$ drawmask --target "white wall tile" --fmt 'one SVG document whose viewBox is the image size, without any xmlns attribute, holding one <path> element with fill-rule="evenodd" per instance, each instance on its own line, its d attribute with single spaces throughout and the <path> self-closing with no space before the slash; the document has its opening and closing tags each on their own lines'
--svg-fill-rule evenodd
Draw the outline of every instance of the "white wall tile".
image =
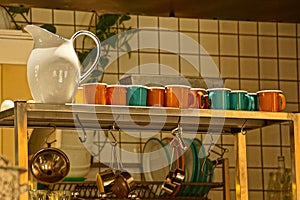
<svg viewBox="0 0 300 200">
<path fill-rule="evenodd" d="M 297 83 L 296 82 L 284 81 L 280 81 L 280 89 L 283 91 L 287 101 L 294 102 L 298 102 L 299 98 L 298 100 L 299 91 L 297 85 Z"/>
<path fill-rule="evenodd" d="M 220 54 L 223 55 L 233 55 L 237 56 L 238 54 L 238 37 L 235 35 L 220 35 Z"/>
<path fill-rule="evenodd" d="M 199 28 L 198 26 L 199 24 L 198 19 L 186 18 L 179 18 L 180 31 L 193 31 L 198 32 Z"/>
<path fill-rule="evenodd" d="M 258 59 L 256 58 L 240 58 L 240 77 L 243 78 L 258 78 Z"/>
<path fill-rule="evenodd" d="M 263 147 L 263 161 L 264 167 L 271 167 L 276 168 L 278 166 L 277 161 L 277 156 L 281 155 L 280 154 L 280 148 L 268 147 Z"/>
<path fill-rule="evenodd" d="M 277 44 L 276 37 L 268 37 L 260 36 L 259 39 L 259 55 L 262 57 L 277 57 Z"/>
<path fill-rule="evenodd" d="M 170 54 L 161 54 L 160 57 L 161 68 L 160 69 L 160 73 L 166 75 L 179 75 L 179 57 L 178 55 Z"/>
<path fill-rule="evenodd" d="M 52 24 L 53 20 L 52 22 L 52 10 L 48 9 L 37 8 L 33 8 L 31 9 L 32 15 L 32 22 L 38 23 L 51 24 Z"/>
<path fill-rule="evenodd" d="M 218 35 L 214 34 L 200 34 L 200 44 L 208 53 L 209 54 L 218 54 L 219 52 Z"/>
<path fill-rule="evenodd" d="M 148 27 L 157 27 L 158 25 L 158 19 L 157 17 L 149 16 L 138 16 L 138 26 L 139 28 Z"/>
<path fill-rule="evenodd" d="M 258 34 L 261 35 L 271 35 L 275 36 L 276 34 L 276 23 L 270 22 L 259 22 L 258 25 Z"/>
<path fill-rule="evenodd" d="M 220 20 L 219 24 L 220 26 L 220 33 L 227 33 L 234 34 L 235 32 L 235 35 L 238 31 L 238 23 L 237 21 L 233 21 L 232 19 L 232 21 L 226 20 Z"/>
<path fill-rule="evenodd" d="M 278 68 L 277 66 L 278 64 L 276 59 L 260 59 L 260 77 L 263 79 L 271 79 L 278 78 Z"/>
<path fill-rule="evenodd" d="M 248 169 L 248 174 L 249 190 L 254 189 L 261 189 L 262 187 L 262 171 L 258 169 Z"/>
<path fill-rule="evenodd" d="M 247 166 L 250 167 L 255 167 L 260 166 L 262 165 L 261 160 L 261 148 L 258 146 L 251 146 L 247 147 Z"/>
<path fill-rule="evenodd" d="M 74 11 L 62 10 L 54 10 L 54 23 L 56 24 L 73 25 L 74 25 L 75 13 Z"/>
<path fill-rule="evenodd" d="M 295 60 L 280 59 L 279 62 L 279 77 L 280 79 L 291 80 L 297 80 L 297 61 Z"/>
<path fill-rule="evenodd" d="M 271 125 L 273 126 L 269 126 L 262 128 L 262 144 L 265 145 L 280 145 L 280 129 L 279 125 Z"/>
<path fill-rule="evenodd" d="M 78 26 L 82 25 L 87 26 L 89 25 L 91 20 L 92 20 L 92 21 L 91 25 L 95 26 L 95 17 L 96 19 L 95 14 L 94 16 L 92 12 L 85 12 L 79 11 L 75 11 L 75 20 L 76 26 Z"/>
<path fill-rule="evenodd" d="M 240 53 L 241 56 L 257 56 L 258 54 L 258 50 L 257 37 L 255 36 L 243 36 L 243 35 L 239 37 Z"/>
<path fill-rule="evenodd" d="M 296 25 L 293 23 L 278 23 L 278 36 L 296 36 Z"/>
<path fill-rule="evenodd" d="M 264 90 L 275 89 L 279 89 L 278 82 L 274 81 L 270 81 L 262 80 L 260 82 L 260 90 Z"/>
<path fill-rule="evenodd" d="M 159 17 L 159 27 L 162 28 L 173 30 L 178 30 L 179 19 L 177 18 L 161 17 Z"/>
<path fill-rule="evenodd" d="M 239 33 L 242 34 L 255 34 L 256 36 L 257 32 L 257 22 L 240 21 L 239 21 Z"/>
<path fill-rule="evenodd" d="M 296 58 L 297 54 L 296 48 L 297 48 L 296 38 L 280 38 L 279 36 L 278 40 L 279 56 L 279 57 Z"/>
<path fill-rule="evenodd" d="M 138 54 L 136 53 L 131 53 L 131 57 L 129 59 L 128 55 L 124 55 L 119 58 L 119 67 L 120 73 L 124 74 L 129 73 L 139 73 L 139 69 L 138 64 L 139 66 L 138 59 Z"/>
<path fill-rule="evenodd" d="M 238 59 L 236 57 L 230 58 L 232 57 L 221 57 L 220 60 L 220 71 L 223 78 L 238 78 L 239 76 Z"/>
<path fill-rule="evenodd" d="M 218 20 L 201 19 L 200 19 L 200 32 L 218 32 Z"/>
<path fill-rule="evenodd" d="M 186 55 L 182 57 L 181 58 L 181 74 L 184 76 L 199 76 L 200 71 L 199 66 L 199 57 L 194 55 Z"/>
<path fill-rule="evenodd" d="M 241 83 L 241 88 L 239 88 L 247 91 L 250 93 L 257 92 L 259 89 L 259 83 L 255 80 L 241 80 L 240 85 Z"/>
</svg>

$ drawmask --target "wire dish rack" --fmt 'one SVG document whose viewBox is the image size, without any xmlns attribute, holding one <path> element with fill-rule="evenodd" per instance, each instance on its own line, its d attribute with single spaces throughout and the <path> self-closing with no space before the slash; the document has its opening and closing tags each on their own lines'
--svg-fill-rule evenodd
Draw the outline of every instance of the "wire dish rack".
<svg viewBox="0 0 300 200">
<path fill-rule="evenodd" d="M 71 191 L 74 200 L 77 199 L 87 200 L 91 199 L 122 199 L 112 194 L 99 194 L 96 182 L 92 181 L 87 181 L 83 182 L 62 182 L 51 185 L 48 186 L 48 190 L 52 191 L 57 190 L 64 190 Z M 190 196 L 187 195 L 183 196 L 177 196 L 167 195 L 162 189 L 162 182 L 154 182 L 136 181 L 136 186 L 134 190 L 130 193 L 127 199 L 137 200 L 141 199 L 145 200 L 149 199 L 157 199 L 155 200 L 164 199 L 176 199 L 181 200 L 179 199 L 186 200 L 188 199 L 193 200 L 208 200 L 208 197 Z M 223 182 L 205 183 L 197 183 L 189 182 L 187 183 L 182 183 L 180 186 L 180 190 L 194 190 L 203 187 L 216 188 L 225 186 Z"/>
</svg>

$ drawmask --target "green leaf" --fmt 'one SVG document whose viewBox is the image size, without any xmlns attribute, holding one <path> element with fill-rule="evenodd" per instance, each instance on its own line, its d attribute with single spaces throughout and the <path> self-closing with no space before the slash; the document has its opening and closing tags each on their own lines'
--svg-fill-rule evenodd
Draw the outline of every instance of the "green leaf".
<svg viewBox="0 0 300 200">
<path fill-rule="evenodd" d="M 101 57 L 100 62 L 102 68 L 106 67 L 108 65 L 109 61 L 110 60 L 106 57 Z"/>
<path fill-rule="evenodd" d="M 121 24 L 125 21 L 127 21 L 131 19 L 131 17 L 127 15 L 123 15 L 120 17 L 119 24 Z"/>
<path fill-rule="evenodd" d="M 45 29 L 53 33 L 56 33 L 56 27 L 54 25 L 50 24 L 44 24 L 40 26 L 40 27 Z"/>
<path fill-rule="evenodd" d="M 19 14 L 24 13 L 28 14 L 28 13 L 30 9 L 31 8 L 20 7 L 12 6 L 7 7 L 9 8 L 8 11 L 14 13 L 18 13 Z"/>
</svg>

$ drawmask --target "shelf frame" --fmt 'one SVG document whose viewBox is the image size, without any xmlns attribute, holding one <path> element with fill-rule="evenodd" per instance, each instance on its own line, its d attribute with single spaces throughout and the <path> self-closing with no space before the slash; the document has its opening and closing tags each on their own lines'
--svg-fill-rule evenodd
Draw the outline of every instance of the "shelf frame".
<svg viewBox="0 0 300 200">
<path fill-rule="evenodd" d="M 259 128 L 274 124 L 288 123 L 290 127 L 291 142 L 292 168 L 293 178 L 292 182 L 293 196 L 293 200 L 297 200 L 300 195 L 300 157 L 295 156 L 300 153 L 300 138 L 298 134 L 300 131 L 300 114 L 296 113 L 276 112 L 239 111 L 221 110 L 197 109 L 182 109 L 162 107 L 144 107 L 122 106 L 98 105 L 76 104 L 36 104 L 16 101 L 13 108 L 0 112 L 0 127 L 13 127 L 15 136 L 16 146 L 16 166 L 28 168 L 28 156 L 26 152 L 28 148 L 27 139 L 27 128 L 41 128 L 55 125 L 58 128 L 75 129 L 80 127 L 76 118 L 80 119 L 80 123 L 87 128 L 96 129 L 94 128 L 111 129 L 114 125 L 124 130 L 139 130 L 152 131 L 158 128 L 162 130 L 171 130 L 177 127 L 179 122 L 182 126 L 184 131 L 220 131 L 222 128 L 222 134 L 230 133 L 235 135 L 235 141 L 236 171 L 236 200 L 248 200 L 248 187 L 246 145 L 246 131 Z M 28 182 L 28 173 L 24 173 L 20 179 L 20 184 L 24 184 Z M 23 193 L 19 199 L 27 199 L 29 194 Z"/>
</svg>

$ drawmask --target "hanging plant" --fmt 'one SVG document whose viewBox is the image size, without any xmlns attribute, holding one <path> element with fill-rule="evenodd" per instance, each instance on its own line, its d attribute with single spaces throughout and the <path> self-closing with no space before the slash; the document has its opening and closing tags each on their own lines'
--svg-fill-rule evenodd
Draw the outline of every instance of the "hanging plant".
<svg viewBox="0 0 300 200">
<path fill-rule="evenodd" d="M 119 36 L 121 37 L 116 37 L 117 34 L 131 30 L 134 32 L 137 30 L 132 30 L 131 27 L 126 27 L 124 22 L 125 22 L 131 19 L 131 17 L 127 15 L 119 14 L 103 14 L 99 15 L 96 13 L 94 13 L 90 20 L 89 31 L 91 28 L 91 24 L 93 17 L 97 17 L 96 31 L 95 33 L 101 42 L 102 46 L 102 53 L 100 59 L 100 67 L 94 70 L 86 82 L 102 82 L 104 70 L 109 63 L 110 59 L 109 50 L 112 48 L 117 49 L 128 52 L 129 58 L 130 56 L 131 48 L 128 42 L 130 38 L 129 38 L 131 34 L 123 34 Z M 82 49 L 78 52 L 79 58 L 82 63 L 90 63 L 91 61 L 89 59 L 94 56 L 88 56 L 91 52 L 90 50 L 86 50 L 84 45 L 85 41 L 85 37 L 83 40 Z M 83 71 L 88 65 L 83 64 Z"/>
<path fill-rule="evenodd" d="M 23 27 L 17 23 L 16 19 L 14 19 L 18 16 L 21 16 L 26 24 L 30 24 L 30 22 L 27 17 L 29 13 L 30 9 L 22 6 L 19 7 L 15 6 L 4 6 L 0 5 L 0 7 L 1 7 L 6 11 L 9 16 L 11 21 L 14 25 L 16 30 L 22 30 Z M 44 28 L 53 33 L 56 33 L 56 29 L 54 25 L 50 24 L 44 24 L 40 26 L 40 27 Z"/>
</svg>

